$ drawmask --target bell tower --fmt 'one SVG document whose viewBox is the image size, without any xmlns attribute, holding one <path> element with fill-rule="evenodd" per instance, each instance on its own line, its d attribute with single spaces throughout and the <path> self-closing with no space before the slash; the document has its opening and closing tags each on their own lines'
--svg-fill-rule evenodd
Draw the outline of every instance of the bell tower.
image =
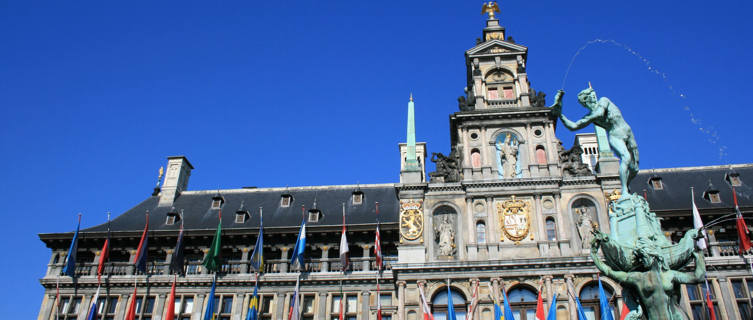
<svg viewBox="0 0 753 320">
<path fill-rule="evenodd" d="M 483 14 L 488 14 L 482 33 L 475 46 L 465 52 L 467 83 L 464 96 L 458 98 L 460 111 L 450 116 L 451 144 L 459 159 L 460 181 L 533 178 L 537 177 L 560 176 L 559 161 L 560 144 L 554 133 L 555 121 L 546 107 L 543 94 L 538 94 L 531 88 L 526 69 L 528 48 L 515 42 L 506 32 L 495 13 L 499 13 L 499 8 L 495 2 L 484 3 Z"/>
</svg>

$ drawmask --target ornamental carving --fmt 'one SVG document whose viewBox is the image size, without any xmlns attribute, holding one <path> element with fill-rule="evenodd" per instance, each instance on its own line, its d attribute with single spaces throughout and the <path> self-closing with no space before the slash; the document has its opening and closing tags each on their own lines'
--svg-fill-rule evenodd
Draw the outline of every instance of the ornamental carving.
<svg viewBox="0 0 753 320">
<path fill-rule="evenodd" d="M 409 240 L 417 240 L 422 236 L 424 223 L 423 220 L 422 200 L 410 200 L 412 201 L 401 202 L 400 213 L 400 233 L 403 238 Z"/>
<path fill-rule="evenodd" d="M 530 217 L 531 205 L 529 201 L 516 199 L 513 195 L 510 200 L 501 201 L 496 203 L 496 207 L 503 235 L 500 237 L 500 241 L 504 241 L 505 237 L 508 239 L 513 241 L 517 244 L 529 234 L 530 228 Z M 533 234 L 531 233 L 531 238 L 533 238 Z"/>
</svg>

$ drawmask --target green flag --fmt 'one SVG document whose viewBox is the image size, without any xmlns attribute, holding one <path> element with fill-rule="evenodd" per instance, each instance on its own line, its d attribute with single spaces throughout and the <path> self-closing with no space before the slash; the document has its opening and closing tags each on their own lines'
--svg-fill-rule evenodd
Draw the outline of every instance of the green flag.
<svg viewBox="0 0 753 320">
<path fill-rule="evenodd" d="M 221 220 L 218 224 L 216 233 L 213 240 L 209 250 L 205 256 L 202 263 L 208 271 L 218 271 L 221 265 L 220 257 L 221 247 Z"/>
</svg>

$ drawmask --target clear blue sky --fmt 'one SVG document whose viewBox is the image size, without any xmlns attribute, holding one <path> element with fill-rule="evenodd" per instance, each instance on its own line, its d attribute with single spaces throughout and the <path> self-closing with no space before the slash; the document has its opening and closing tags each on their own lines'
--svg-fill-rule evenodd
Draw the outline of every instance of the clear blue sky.
<svg viewBox="0 0 753 320">
<path fill-rule="evenodd" d="M 107 209 L 119 214 L 149 195 L 167 155 L 185 154 L 195 166 L 189 189 L 199 189 L 397 182 L 399 171 L 398 142 L 404 141 L 407 98 L 411 90 L 416 98 L 418 141 L 426 141 L 430 152 L 449 152 L 448 115 L 458 110 L 456 100 L 465 85 L 464 51 L 473 46 L 483 27 L 479 1 L 292 1 L 152 2 L 68 1 L 60 2 L 0 2 L 0 149 L 0 191 L 6 243 L 0 270 L 5 277 L 0 307 L 10 319 L 34 319 L 43 295 L 38 280 L 43 274 L 50 255 L 36 234 L 73 230 L 77 212 L 83 212 L 83 228 L 105 222 Z M 565 113 L 572 118 L 584 114 L 574 95 L 591 81 L 599 94 L 608 96 L 620 106 L 638 137 L 642 169 L 751 162 L 749 95 L 753 86 L 752 1 L 582 1 L 501 1 L 502 23 L 518 43 L 529 47 L 528 72 L 533 88 L 546 92 L 550 103 L 576 50 L 591 39 L 613 39 L 634 49 L 667 77 L 653 72 L 641 59 L 614 45 L 596 44 L 584 50 L 573 65 L 566 86 Z M 574 135 L 560 127 L 557 134 L 569 148 Z"/>
</svg>

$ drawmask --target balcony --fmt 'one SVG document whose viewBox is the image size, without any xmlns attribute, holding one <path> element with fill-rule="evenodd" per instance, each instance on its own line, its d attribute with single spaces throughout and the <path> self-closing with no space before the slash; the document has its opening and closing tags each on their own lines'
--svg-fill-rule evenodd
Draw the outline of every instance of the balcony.
<svg viewBox="0 0 753 320">
<path fill-rule="evenodd" d="M 497 99 L 493 100 L 487 100 L 487 103 L 490 108 L 498 108 L 513 107 L 517 107 L 518 103 L 518 99 L 501 99 L 495 100 Z"/>
</svg>

